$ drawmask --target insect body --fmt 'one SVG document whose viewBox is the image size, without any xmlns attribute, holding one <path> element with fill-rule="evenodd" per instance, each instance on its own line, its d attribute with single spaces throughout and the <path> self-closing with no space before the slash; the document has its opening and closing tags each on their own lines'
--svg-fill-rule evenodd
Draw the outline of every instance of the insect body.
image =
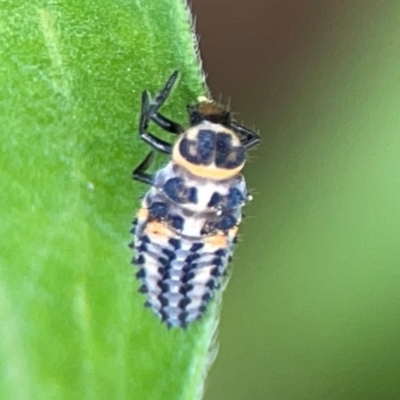
<svg viewBox="0 0 400 400">
<path fill-rule="evenodd" d="M 200 99 L 198 103 L 187 107 L 191 126 L 187 130 L 160 114 L 159 109 L 167 98 L 178 76 L 175 70 L 159 94 L 152 99 L 146 90 L 142 95 L 142 108 L 139 130 L 140 137 L 154 149 L 172 156 L 168 164 L 153 175 L 146 172 L 155 155 L 151 151 L 145 159 L 133 172 L 133 179 L 151 185 L 150 189 L 143 198 L 141 207 L 136 217 L 133 230 L 136 255 L 133 261 L 138 267 L 136 275 L 142 284 L 139 290 L 147 295 L 146 303 L 169 327 L 184 327 L 203 316 L 208 303 L 224 280 L 241 218 L 241 209 L 249 197 L 244 179 L 240 172 L 245 163 L 246 151 L 260 140 L 258 135 L 233 121 L 227 109 L 207 99 Z M 156 137 L 147 130 L 151 120 L 167 131 L 180 136 L 173 145 Z"/>
</svg>

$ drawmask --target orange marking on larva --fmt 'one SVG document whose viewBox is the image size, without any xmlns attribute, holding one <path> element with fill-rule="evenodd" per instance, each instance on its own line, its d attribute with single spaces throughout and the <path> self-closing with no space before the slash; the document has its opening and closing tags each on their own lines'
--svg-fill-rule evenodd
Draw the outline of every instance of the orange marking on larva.
<svg viewBox="0 0 400 400">
<path fill-rule="evenodd" d="M 149 212 L 147 208 L 141 208 L 137 213 L 137 215 L 136 215 L 139 220 L 147 220 L 149 215 Z"/>
<path fill-rule="evenodd" d="M 233 238 L 237 236 L 238 230 L 238 226 L 235 226 L 228 231 L 228 236 L 231 238 Z"/>
<path fill-rule="evenodd" d="M 223 248 L 227 247 L 227 236 L 222 233 L 220 233 L 218 234 L 213 236 L 207 237 L 204 238 L 204 243 L 219 248 Z"/>
<path fill-rule="evenodd" d="M 231 178 L 237 175 L 241 171 L 244 166 L 244 163 L 236 168 L 232 169 L 225 169 L 217 167 L 213 164 L 206 166 L 193 164 L 183 158 L 179 151 L 179 139 L 178 142 L 174 145 L 172 157 L 173 161 L 177 164 L 181 166 L 194 175 L 204 178 L 209 178 L 215 180 L 223 180 Z"/>
<path fill-rule="evenodd" d="M 170 238 L 175 237 L 174 233 L 166 226 L 161 223 L 157 221 L 153 221 L 148 223 L 145 229 L 145 233 L 150 236 L 153 236 L 165 238 Z"/>
</svg>

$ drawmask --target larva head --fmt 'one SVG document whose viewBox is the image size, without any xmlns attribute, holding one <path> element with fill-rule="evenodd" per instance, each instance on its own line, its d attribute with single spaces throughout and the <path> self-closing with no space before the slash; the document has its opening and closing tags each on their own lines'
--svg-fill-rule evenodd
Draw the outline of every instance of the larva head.
<svg viewBox="0 0 400 400">
<path fill-rule="evenodd" d="M 191 124 L 192 126 L 180 136 L 179 140 L 175 143 L 172 156 L 175 163 L 183 167 L 194 175 L 215 180 L 219 180 L 228 179 L 238 174 L 244 166 L 245 160 L 245 149 L 236 133 L 230 127 L 231 117 L 229 111 L 214 103 L 205 99 L 201 99 L 198 104 L 188 107 Z"/>
</svg>

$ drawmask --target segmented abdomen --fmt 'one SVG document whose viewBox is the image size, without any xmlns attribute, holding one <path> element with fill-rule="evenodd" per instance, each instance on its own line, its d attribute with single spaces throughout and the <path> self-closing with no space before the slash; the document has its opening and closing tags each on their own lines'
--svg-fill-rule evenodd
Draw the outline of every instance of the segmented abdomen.
<svg viewBox="0 0 400 400">
<path fill-rule="evenodd" d="M 247 197 L 247 192 L 244 178 L 240 176 L 227 180 L 217 182 L 192 176 L 175 164 L 171 162 L 156 173 L 153 185 L 143 198 L 142 205 L 135 221 L 133 246 L 136 252 L 134 263 L 139 267 L 136 274 L 142 285 L 140 291 L 147 295 L 146 303 L 168 326 L 183 327 L 200 318 L 204 313 L 216 290 L 222 285 L 231 256 L 238 226 L 241 220 L 241 209 Z"/>
<path fill-rule="evenodd" d="M 228 235 L 217 235 L 195 240 L 181 237 L 175 233 L 166 225 L 156 220 L 150 221 L 146 213 L 146 209 L 142 209 L 138 216 L 135 229 L 135 246 L 136 254 L 135 263 L 138 267 L 137 276 L 142 284 L 140 291 L 147 295 L 146 305 L 153 309 L 158 316 L 170 326 L 177 327 L 184 327 L 189 323 L 198 319 L 205 313 L 207 304 L 212 298 L 216 289 L 221 286 L 232 251 L 233 242 L 236 231 Z"/>
</svg>

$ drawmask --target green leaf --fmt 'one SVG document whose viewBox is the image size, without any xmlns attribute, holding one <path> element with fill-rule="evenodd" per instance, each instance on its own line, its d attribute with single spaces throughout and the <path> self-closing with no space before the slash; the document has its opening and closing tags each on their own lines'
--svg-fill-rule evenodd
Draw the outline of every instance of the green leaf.
<svg viewBox="0 0 400 400">
<path fill-rule="evenodd" d="M 181 71 L 181 78 L 163 112 L 185 124 L 185 105 L 206 93 L 188 11 L 183 0 L 103 0 L 86 0 L 33 1 L 7 0 L 1 2 L 0 31 L 1 62 L 0 67 L 1 92 L 0 101 L 1 150 L 0 167 L 1 197 L 0 249 L 0 399 L 193 399 L 201 394 L 217 319 L 217 306 L 213 306 L 205 319 L 186 330 L 169 330 L 144 306 L 130 263 L 132 255 L 128 247 L 132 219 L 139 206 L 139 197 L 147 188 L 131 181 L 131 171 L 143 158 L 148 150 L 138 137 L 137 130 L 141 91 L 146 89 L 153 93 L 161 88 L 174 69 Z"/>
</svg>

